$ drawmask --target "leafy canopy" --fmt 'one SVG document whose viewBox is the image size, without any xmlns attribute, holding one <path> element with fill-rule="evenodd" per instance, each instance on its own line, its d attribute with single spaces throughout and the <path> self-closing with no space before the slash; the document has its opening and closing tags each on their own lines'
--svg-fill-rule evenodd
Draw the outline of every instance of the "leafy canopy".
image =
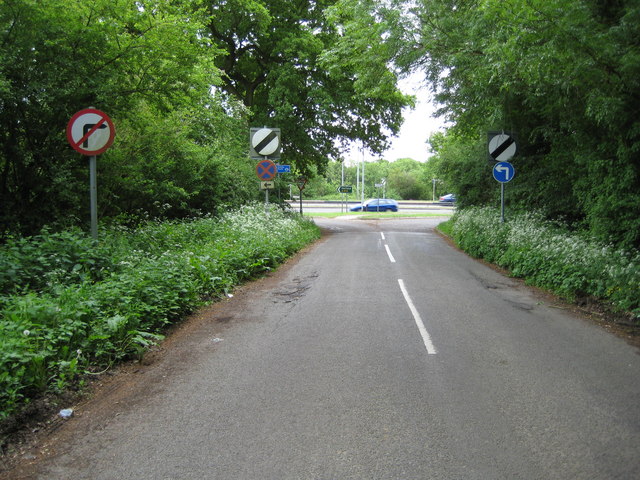
<svg viewBox="0 0 640 480">
<path fill-rule="evenodd" d="M 509 186 L 511 207 L 524 210 L 535 208 L 551 218 L 564 218 L 605 240 L 640 247 L 640 3 L 636 0 L 602 1 L 598 0 L 387 0 L 383 2 L 344 0 L 340 3 L 355 12 L 365 10 L 387 22 L 386 43 L 395 47 L 387 52 L 387 59 L 403 71 L 420 70 L 431 84 L 442 115 L 454 124 L 445 143 L 438 140 L 434 146 L 442 171 L 461 198 L 471 203 L 495 201 L 495 191 L 486 152 L 487 131 L 503 129 L 517 133 L 518 156 L 513 160 L 518 174 Z M 355 45 L 362 38 L 365 25 L 363 20 L 353 35 Z M 366 62 L 363 55 L 356 62 Z"/>
<path fill-rule="evenodd" d="M 310 173 L 314 166 L 322 170 L 329 158 L 338 158 L 348 142 L 359 141 L 375 152 L 384 151 L 390 133 L 398 133 L 402 120 L 401 109 L 412 101 L 397 89 L 395 74 L 387 68 L 387 55 L 369 55 L 368 60 L 369 75 L 362 77 L 362 69 L 353 63 L 354 55 L 349 34 L 356 26 L 350 13 L 334 0 L 301 1 L 275 0 L 219 0 L 202 2 L 209 16 L 207 24 L 208 39 L 219 49 L 224 50 L 225 55 L 217 57 L 216 64 L 223 73 L 221 88 L 242 101 L 251 111 L 250 120 L 253 126 L 264 125 L 281 128 L 285 156 L 304 173 Z M 366 51 L 386 48 L 383 36 L 372 35 L 368 46 L 360 45 Z M 375 25 L 375 18 L 368 14 L 371 23 Z"/>
</svg>

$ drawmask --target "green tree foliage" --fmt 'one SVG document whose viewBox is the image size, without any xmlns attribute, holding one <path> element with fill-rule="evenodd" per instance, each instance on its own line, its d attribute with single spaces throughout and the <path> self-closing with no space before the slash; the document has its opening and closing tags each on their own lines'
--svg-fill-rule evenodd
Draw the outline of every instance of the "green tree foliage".
<svg viewBox="0 0 640 480">
<path fill-rule="evenodd" d="M 434 178 L 438 179 L 437 188 L 443 193 L 458 193 L 458 205 L 462 207 L 472 205 L 481 205 L 494 202 L 499 200 L 499 190 L 496 183 L 491 174 L 493 163 L 487 161 L 486 145 L 475 137 L 470 140 L 459 134 L 454 129 L 445 134 L 440 132 L 433 135 L 430 139 L 432 151 L 435 155 L 428 161 Z"/>
<path fill-rule="evenodd" d="M 402 199 L 427 199 L 430 192 L 429 187 L 431 183 L 426 177 L 426 168 L 424 164 L 408 158 L 399 159 L 394 162 L 390 163 L 387 178 L 387 188 L 391 191 L 395 193 L 395 197 Z"/>
<path fill-rule="evenodd" d="M 492 182 L 486 152 L 487 130 L 504 130 L 516 132 L 519 151 L 514 161 L 518 176 L 509 186 L 511 203 L 514 208 L 541 210 L 550 218 L 563 217 L 578 226 L 584 226 L 599 237 L 629 246 L 640 246 L 640 2 L 633 0 L 604 1 L 600 0 L 392 0 L 381 2 L 362 0 L 342 0 L 343 8 L 373 12 L 384 20 L 378 25 L 385 25 L 385 43 L 395 47 L 387 51 L 388 60 L 404 71 L 420 69 L 431 84 L 442 115 L 455 125 L 446 141 L 435 146 L 441 172 L 463 201 L 471 203 L 493 201 L 494 195 L 485 191 L 487 179 Z M 360 22 L 352 36 L 356 45 L 366 34 L 366 22 Z"/>
<path fill-rule="evenodd" d="M 338 158 L 344 145 L 355 140 L 363 141 L 373 152 L 381 152 L 386 147 L 388 132 L 397 133 L 402 120 L 401 109 L 411 101 L 396 88 L 396 76 L 386 67 L 387 55 L 369 55 L 370 74 L 364 79 L 362 70 L 353 64 L 354 52 L 347 34 L 354 28 L 352 15 L 345 9 L 331 8 L 336 0 L 299 1 L 281 0 L 206 0 L 201 2 L 209 15 L 207 26 L 210 39 L 216 47 L 225 51 L 225 55 L 216 58 L 216 64 L 223 72 L 223 89 L 243 102 L 251 111 L 250 122 L 256 126 L 266 125 L 281 128 L 286 161 L 295 165 L 300 172 L 310 175 L 314 166 L 322 172 L 329 158 Z M 372 36 L 369 43 L 357 47 L 360 55 L 384 47 L 383 38 Z M 376 24 L 374 17 L 363 11 L 372 25 Z"/>
<path fill-rule="evenodd" d="M 595 235 L 631 246 L 640 246 L 640 75 L 640 5 L 636 0 L 615 2 L 562 0 L 460 1 L 417 1 L 415 11 L 418 26 L 409 32 L 414 38 L 397 59 L 407 65 L 420 65 L 433 84 L 444 113 L 458 125 L 450 143 L 456 143 L 469 154 L 465 161 L 459 155 L 457 189 L 473 202 L 484 200 L 477 192 L 483 181 L 468 182 L 469 172 L 477 170 L 487 156 L 478 145 L 486 144 L 486 130 L 507 129 L 518 133 L 519 156 L 514 160 L 519 175 L 513 185 L 512 204 L 522 209 L 537 208 L 554 217 L 562 216 L 577 223 L 583 222 Z"/>
<path fill-rule="evenodd" d="M 431 199 L 432 193 L 433 166 L 428 163 L 422 163 L 409 158 L 403 158 L 391 163 L 383 158 L 372 162 L 366 162 L 365 169 L 365 197 L 370 198 L 385 195 L 386 197 L 404 200 L 414 199 L 419 200 Z M 313 179 L 305 190 L 305 196 L 311 197 L 336 196 L 339 185 L 349 185 L 355 188 L 352 195 L 356 194 L 355 190 L 361 180 L 360 166 L 344 164 L 344 182 L 342 182 L 343 169 L 341 161 L 333 161 L 328 164 L 324 175 Z M 385 181 L 385 188 L 377 188 L 374 186 Z"/>
<path fill-rule="evenodd" d="M 123 119 L 119 124 L 118 141 L 101 164 L 100 178 L 105 178 L 101 183 L 102 214 L 108 216 L 134 215 L 147 214 L 155 218 L 178 218 L 205 213 L 218 213 L 220 207 L 241 204 L 255 195 L 255 172 L 252 164 L 246 157 L 246 135 L 245 122 L 242 117 L 230 116 L 217 104 L 177 110 L 164 115 L 143 102 L 138 106 L 135 117 Z"/>
<path fill-rule="evenodd" d="M 188 2 L 101 0 L 86 2 L 75 0 L 5 0 L 0 5 L 0 215 L 3 231 L 35 232 L 45 223 L 75 221 L 87 212 L 87 162 L 66 144 L 65 126 L 75 111 L 92 106 L 107 112 L 114 120 L 117 132 L 115 145 L 99 158 L 99 206 L 106 213 L 119 213 L 139 209 L 156 215 L 155 205 L 170 205 L 170 213 L 181 214 L 198 209 L 209 209 L 225 190 L 235 195 L 246 190 L 219 184 L 226 169 L 225 160 L 244 157 L 246 148 L 238 149 L 238 139 L 228 131 L 235 126 L 243 111 L 229 102 L 224 103 L 210 95 L 211 86 L 219 79 L 213 60 L 217 52 L 201 34 L 203 23 Z M 219 136 L 218 127 L 226 133 Z"/>
</svg>

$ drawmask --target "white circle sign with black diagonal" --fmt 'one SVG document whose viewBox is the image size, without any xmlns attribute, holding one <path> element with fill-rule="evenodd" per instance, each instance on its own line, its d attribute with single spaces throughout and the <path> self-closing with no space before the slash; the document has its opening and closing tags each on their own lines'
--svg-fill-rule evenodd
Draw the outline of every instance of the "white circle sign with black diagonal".
<svg viewBox="0 0 640 480">
<path fill-rule="evenodd" d="M 262 158 L 266 157 L 273 158 L 279 158 L 281 144 L 280 137 L 280 129 L 264 127 L 266 128 L 252 128 L 251 131 L 250 143 L 251 147 L 251 158 Z"/>
<path fill-rule="evenodd" d="M 516 154 L 516 144 L 514 138 L 505 133 L 499 133 L 490 138 L 489 143 L 489 155 L 495 160 L 499 162 L 505 162 L 511 159 Z"/>
</svg>

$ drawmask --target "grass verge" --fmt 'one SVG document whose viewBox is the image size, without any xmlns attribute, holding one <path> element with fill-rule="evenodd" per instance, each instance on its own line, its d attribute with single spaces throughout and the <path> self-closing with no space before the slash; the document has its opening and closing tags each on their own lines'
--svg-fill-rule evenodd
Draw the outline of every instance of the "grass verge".
<svg viewBox="0 0 640 480">
<path fill-rule="evenodd" d="M 530 213 L 515 215 L 507 222 L 501 224 L 499 213 L 496 209 L 485 207 L 460 210 L 447 222 L 439 226 L 440 230 L 451 237 L 458 247 L 474 257 L 481 258 L 510 271 L 513 276 L 523 278 L 530 284 L 546 289 L 570 301 L 593 299 L 609 307 L 615 312 L 627 315 L 634 324 L 640 325 L 640 252 L 627 251 L 597 241 L 584 235 L 570 231 L 566 226 L 544 220 L 541 215 Z"/>
</svg>

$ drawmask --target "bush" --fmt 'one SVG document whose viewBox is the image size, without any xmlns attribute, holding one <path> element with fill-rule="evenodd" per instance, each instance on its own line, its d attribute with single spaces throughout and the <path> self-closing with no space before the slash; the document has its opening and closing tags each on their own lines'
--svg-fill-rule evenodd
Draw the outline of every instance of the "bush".
<svg viewBox="0 0 640 480">
<path fill-rule="evenodd" d="M 239 283 L 274 268 L 290 255 L 319 237 L 319 230 L 313 223 L 274 207 L 266 214 L 264 204 L 251 204 L 217 218 L 208 218 L 179 222 L 150 223 L 136 229 L 117 227 L 101 232 L 102 239 L 98 245 L 78 231 L 50 234 L 45 232 L 36 237 L 12 240 L 0 249 L 0 265 L 4 267 L 0 280 L 0 418 L 6 417 L 34 397 L 48 390 L 61 391 L 77 379 L 83 372 L 107 368 L 115 362 L 140 355 L 161 338 L 163 328 L 178 320 L 208 299 L 223 295 Z"/>
<path fill-rule="evenodd" d="M 592 296 L 611 303 L 618 310 L 632 313 L 636 318 L 640 318 L 640 253 L 625 250 L 601 243 L 583 234 L 571 232 L 564 226 L 545 221 L 542 216 L 534 213 L 515 215 L 508 222 L 500 223 L 500 214 L 495 208 L 465 208 L 453 216 L 452 237 L 461 248 L 470 254 L 509 269 L 513 275 L 524 278 L 530 283 L 556 292 L 570 299 L 580 296 Z"/>
<path fill-rule="evenodd" d="M 57 233 L 49 233 L 45 230 L 39 235 L 28 238 L 8 238 L 0 254 L 0 294 L 5 295 L 29 291 L 49 291 L 62 285 L 87 281 L 96 281 L 102 278 L 105 269 L 110 266 L 109 254 L 103 247 L 84 235 L 78 229 Z"/>
</svg>

